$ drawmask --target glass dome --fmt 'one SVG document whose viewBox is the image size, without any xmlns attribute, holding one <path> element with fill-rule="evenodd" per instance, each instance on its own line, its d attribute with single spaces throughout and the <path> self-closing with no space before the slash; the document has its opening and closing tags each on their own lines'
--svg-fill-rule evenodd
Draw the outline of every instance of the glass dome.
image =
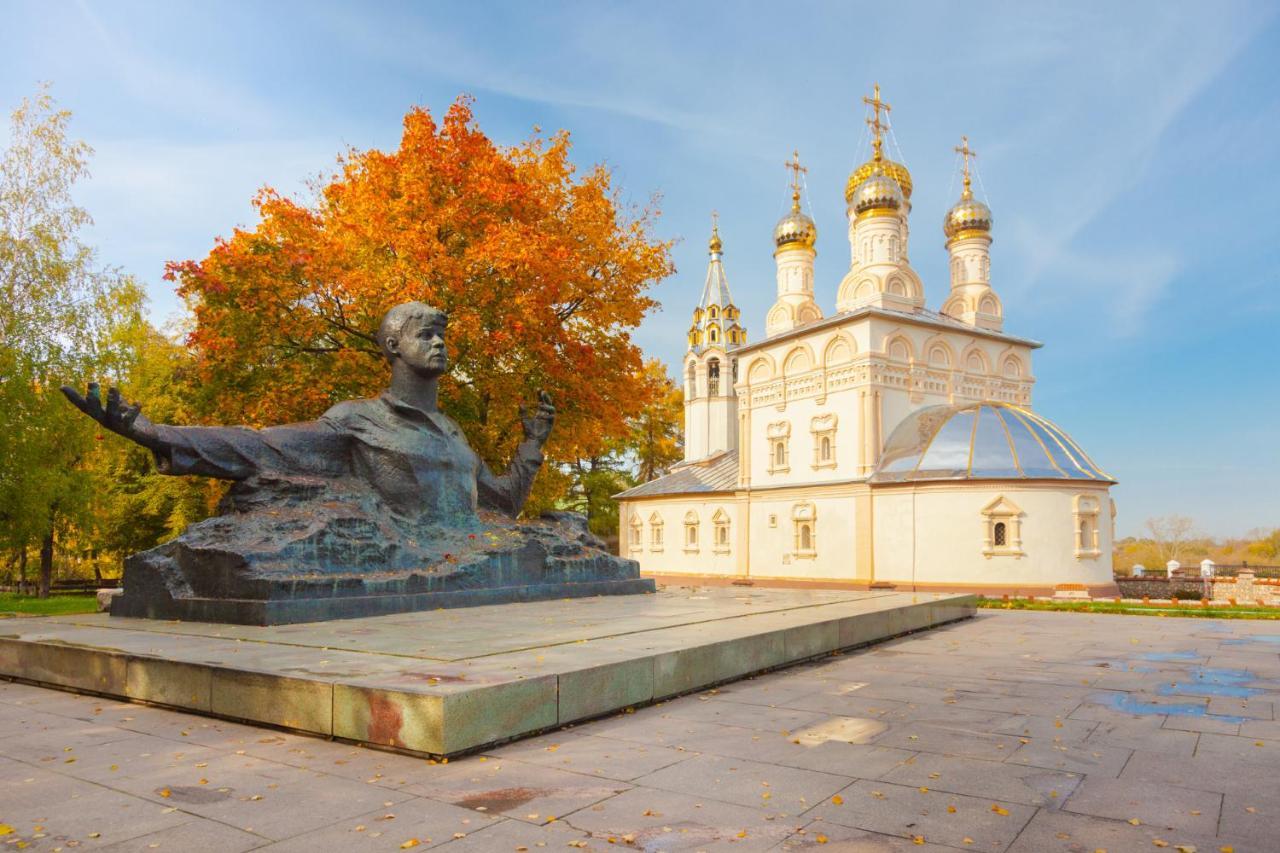
<svg viewBox="0 0 1280 853">
<path fill-rule="evenodd" d="M 975 479 L 1063 479 L 1114 482 L 1063 430 L 1027 409 L 993 401 L 926 407 L 911 413 L 891 434 L 871 482 L 900 482 Z"/>
</svg>

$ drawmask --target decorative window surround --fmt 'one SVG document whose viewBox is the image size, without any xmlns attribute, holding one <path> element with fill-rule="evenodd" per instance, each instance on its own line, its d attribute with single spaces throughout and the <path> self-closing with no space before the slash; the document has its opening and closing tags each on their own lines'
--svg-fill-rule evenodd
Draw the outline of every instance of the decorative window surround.
<svg viewBox="0 0 1280 853">
<path fill-rule="evenodd" d="M 1074 556 L 1078 559 L 1093 559 L 1101 556 L 1099 523 L 1100 511 L 1099 499 L 1091 495 L 1078 495 L 1073 500 L 1075 532 L 1075 543 Z"/>
<path fill-rule="evenodd" d="M 773 474 L 790 472 L 789 459 L 789 441 L 791 426 L 789 421 L 780 421 L 768 424 L 766 433 L 769 443 L 769 460 L 768 473 Z"/>
<path fill-rule="evenodd" d="M 643 523 L 638 515 L 633 515 L 630 524 L 630 550 L 634 552 L 642 551 L 643 547 Z"/>
<path fill-rule="evenodd" d="M 1003 496 L 999 496 L 981 510 L 984 521 L 984 534 L 983 555 L 988 558 L 999 556 L 1023 557 L 1021 530 L 1021 520 L 1025 514 L 1021 509 Z"/>
<path fill-rule="evenodd" d="M 826 469 L 832 469 L 837 466 L 836 457 L 836 446 L 835 435 L 838 418 L 835 412 L 813 417 L 810 425 L 813 441 L 813 447 L 814 457 L 812 465 L 813 470 Z"/>
<path fill-rule="evenodd" d="M 662 518 L 656 512 L 651 515 L 649 520 L 650 530 L 650 552 L 662 553 L 664 545 L 663 538 L 663 530 L 664 524 Z"/>
<path fill-rule="evenodd" d="M 731 535 L 730 520 L 728 516 L 722 509 L 718 509 L 712 518 L 713 526 L 713 553 L 720 554 L 726 554 L 730 552 L 731 546 Z"/>
<path fill-rule="evenodd" d="M 793 556 L 798 559 L 811 559 L 816 557 L 816 511 L 814 505 L 808 501 L 796 504 L 793 508 L 792 515 L 794 530 L 794 545 Z"/>
<path fill-rule="evenodd" d="M 683 550 L 687 553 L 697 553 L 699 550 L 699 520 L 696 512 L 691 510 L 685 514 L 684 523 L 685 530 L 684 541 L 684 546 Z"/>
</svg>

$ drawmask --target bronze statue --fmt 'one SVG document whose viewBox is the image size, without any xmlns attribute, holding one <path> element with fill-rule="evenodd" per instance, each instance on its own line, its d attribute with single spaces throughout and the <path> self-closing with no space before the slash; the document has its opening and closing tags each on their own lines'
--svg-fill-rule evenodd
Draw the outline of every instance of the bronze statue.
<svg viewBox="0 0 1280 853">
<path fill-rule="evenodd" d="M 543 522 L 515 522 L 529 495 L 555 416 L 550 396 L 541 392 L 535 414 L 521 413 L 524 436 L 506 473 L 495 476 L 468 444 L 458 425 L 437 408 L 437 382 L 447 370 L 445 313 L 413 301 L 390 309 L 382 320 L 376 336 L 391 366 L 391 387 L 377 398 L 338 403 L 316 421 L 257 429 L 242 427 L 180 427 L 152 423 L 112 387 L 104 405 L 95 382 L 84 396 L 68 386 L 61 389 L 75 406 L 106 428 L 151 450 L 162 473 L 203 475 L 234 481 L 218 517 L 191 526 L 177 539 L 126 560 L 124 594 L 111 605 L 113 614 L 268 624 L 530 598 L 652 590 L 652 581 L 639 581 L 636 563 L 606 554 L 580 518 L 562 512 Z"/>
</svg>

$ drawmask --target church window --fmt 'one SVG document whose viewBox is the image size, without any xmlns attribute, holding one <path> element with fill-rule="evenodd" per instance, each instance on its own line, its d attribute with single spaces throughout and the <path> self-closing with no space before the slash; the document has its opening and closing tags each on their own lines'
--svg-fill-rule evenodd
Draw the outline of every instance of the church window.
<svg viewBox="0 0 1280 853">
<path fill-rule="evenodd" d="M 712 319 L 716 319 L 718 316 L 718 311 L 715 306 L 711 306 L 709 310 L 709 317 Z"/>
<path fill-rule="evenodd" d="M 731 378 L 733 383 L 736 384 L 738 380 L 738 359 L 734 357 L 731 361 Z"/>
<path fill-rule="evenodd" d="M 630 524 L 630 546 L 632 551 L 638 551 L 642 549 L 643 545 L 643 524 L 641 518 L 637 515 L 633 515 Z"/>
<path fill-rule="evenodd" d="M 1020 508 L 1003 496 L 999 496 L 982 508 L 983 528 L 983 555 L 989 558 L 996 556 L 1023 557 L 1021 533 L 1021 520 L 1024 515 Z"/>
<path fill-rule="evenodd" d="M 714 530 L 713 550 L 717 553 L 728 553 L 730 549 L 730 519 L 723 509 L 718 509 L 712 518 Z"/>
<path fill-rule="evenodd" d="M 685 535 L 684 550 L 687 552 L 697 552 L 699 547 L 699 521 L 697 513 L 691 509 L 684 517 Z"/>
<path fill-rule="evenodd" d="M 813 469 L 836 468 L 836 447 L 835 436 L 837 421 L 837 416 L 834 412 L 814 417 L 811 421 L 811 431 L 813 439 L 814 456 L 812 464 Z"/>
<path fill-rule="evenodd" d="M 708 396 L 718 396 L 720 392 L 720 364 L 719 359 L 713 358 L 708 361 Z"/>
<path fill-rule="evenodd" d="M 709 343 L 718 343 L 718 331 L 716 327 L 712 326 L 709 331 Z"/>
<path fill-rule="evenodd" d="M 808 502 L 797 503 L 793 508 L 792 513 L 794 529 L 794 555 L 798 557 L 812 557 L 816 555 L 816 512 L 813 504 Z"/>
<path fill-rule="evenodd" d="M 1099 525 L 1100 503 L 1097 497 L 1090 495 L 1077 495 L 1073 501 L 1075 530 L 1074 545 L 1074 554 L 1077 559 L 1092 559 L 1101 555 L 1101 546 Z"/>
<path fill-rule="evenodd" d="M 650 528 L 650 551 L 661 552 L 663 549 L 663 520 L 656 512 L 651 515 L 649 520 Z"/>
<path fill-rule="evenodd" d="M 697 397 L 696 386 L 696 365 L 694 361 L 690 361 L 687 366 L 686 377 L 686 395 L 690 398 Z"/>
<path fill-rule="evenodd" d="M 789 449 L 790 423 L 785 421 L 769 424 L 766 432 L 769 445 L 769 473 L 784 473 L 789 472 Z"/>
<path fill-rule="evenodd" d="M 1007 378 L 1016 379 L 1021 377 L 1022 371 L 1022 366 L 1020 361 L 1014 356 L 1011 355 L 1005 358 L 1002 367 L 1002 373 Z"/>
</svg>

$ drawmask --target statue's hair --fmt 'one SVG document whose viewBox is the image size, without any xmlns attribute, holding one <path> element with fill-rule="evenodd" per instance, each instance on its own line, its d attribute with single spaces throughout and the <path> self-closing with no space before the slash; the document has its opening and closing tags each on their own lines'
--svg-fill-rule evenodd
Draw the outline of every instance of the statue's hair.
<svg viewBox="0 0 1280 853">
<path fill-rule="evenodd" d="M 387 348 L 387 339 L 400 337 L 406 324 L 410 321 L 439 318 L 447 325 L 448 315 L 439 309 L 421 302 L 413 301 L 395 306 L 388 310 L 380 322 L 376 337 L 379 344 L 388 360 L 392 360 L 394 356 Z"/>
</svg>

